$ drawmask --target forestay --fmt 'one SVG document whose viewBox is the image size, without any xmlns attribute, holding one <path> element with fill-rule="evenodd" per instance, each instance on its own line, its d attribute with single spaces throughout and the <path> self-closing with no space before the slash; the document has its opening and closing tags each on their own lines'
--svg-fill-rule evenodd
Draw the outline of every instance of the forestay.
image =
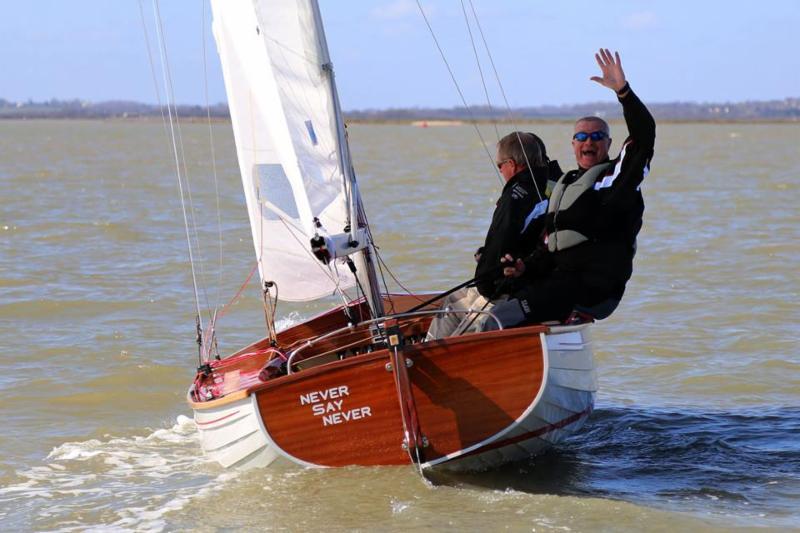
<svg viewBox="0 0 800 533">
<path fill-rule="evenodd" d="M 336 111 L 328 72 L 325 68 L 328 62 L 323 30 L 317 27 L 314 6 L 310 0 L 212 0 L 214 33 L 220 54 L 246 201 L 262 281 L 276 281 L 281 300 L 302 301 L 314 299 L 333 293 L 336 287 L 347 288 L 355 283 L 346 267 L 324 266 L 311 254 L 309 242 L 316 232 L 341 233 L 347 223 L 348 203 L 337 141 Z"/>
</svg>

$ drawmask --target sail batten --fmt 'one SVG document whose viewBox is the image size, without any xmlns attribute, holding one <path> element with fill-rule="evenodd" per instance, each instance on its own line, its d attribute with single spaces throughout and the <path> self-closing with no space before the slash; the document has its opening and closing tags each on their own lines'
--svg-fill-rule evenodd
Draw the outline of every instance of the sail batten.
<svg viewBox="0 0 800 533">
<path fill-rule="evenodd" d="M 277 282 L 281 300 L 304 301 L 331 295 L 336 289 L 354 286 L 354 278 L 347 269 L 322 265 L 311 253 L 310 240 L 317 233 L 341 233 L 349 221 L 349 203 L 342 153 L 336 105 L 328 72 L 329 59 L 314 5 L 308 0 L 212 0 L 215 36 L 222 64 L 240 168 L 261 280 Z"/>
</svg>

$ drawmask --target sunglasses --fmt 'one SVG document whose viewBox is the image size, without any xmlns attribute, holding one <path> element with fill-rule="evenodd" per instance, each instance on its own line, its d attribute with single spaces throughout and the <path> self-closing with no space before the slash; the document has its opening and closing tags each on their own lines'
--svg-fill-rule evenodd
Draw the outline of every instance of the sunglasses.
<svg viewBox="0 0 800 533">
<path fill-rule="evenodd" d="M 513 159 L 506 159 L 500 162 L 496 162 L 497 168 L 501 170 L 502 166 L 509 162 L 513 161 Z"/>
<path fill-rule="evenodd" d="M 573 135 L 573 139 L 579 142 L 583 142 L 590 138 L 593 141 L 600 141 L 608 138 L 608 134 L 602 130 L 598 130 L 590 133 L 584 132 L 577 132 Z"/>
</svg>

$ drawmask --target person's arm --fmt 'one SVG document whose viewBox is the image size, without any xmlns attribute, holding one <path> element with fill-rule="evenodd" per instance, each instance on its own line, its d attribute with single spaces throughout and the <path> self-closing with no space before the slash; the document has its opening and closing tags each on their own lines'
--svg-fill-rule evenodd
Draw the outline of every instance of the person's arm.
<svg viewBox="0 0 800 533">
<path fill-rule="evenodd" d="M 637 149 L 643 152 L 652 151 L 655 138 L 655 122 L 649 111 L 631 89 L 623 70 L 619 53 L 615 52 L 613 56 L 608 49 L 601 49 L 594 55 L 601 70 L 602 76 L 594 76 L 589 79 L 614 91 L 623 107 L 623 112 L 630 137 L 634 139 L 638 145 Z"/>
<path fill-rule="evenodd" d="M 510 188 L 505 189 L 497 205 L 483 251 L 479 259 L 476 271 L 476 277 L 482 276 L 490 278 L 477 284 L 478 291 L 483 295 L 490 298 L 494 295 L 496 282 L 504 280 L 503 269 L 503 260 L 506 255 L 519 255 L 522 235 L 526 217 L 530 213 L 534 200 L 531 193 L 517 183 L 510 183 Z M 496 272 L 496 277 L 492 280 L 489 272 Z"/>
<path fill-rule="evenodd" d="M 602 73 L 601 77 L 595 76 L 590 79 L 615 91 L 622 106 L 629 136 L 623 144 L 622 152 L 623 156 L 617 176 L 614 182 L 611 194 L 606 196 L 604 203 L 624 201 L 619 195 L 629 196 L 625 193 L 633 193 L 639 186 L 649 170 L 649 165 L 654 153 L 655 131 L 655 121 L 647 108 L 633 91 L 626 79 L 618 51 L 612 55 L 608 49 L 601 49 L 595 56 Z"/>
<path fill-rule="evenodd" d="M 503 254 L 503 248 L 505 244 L 505 236 L 508 232 L 511 224 L 508 202 L 507 198 L 501 196 L 493 214 L 491 223 L 486 235 L 484 244 L 481 248 L 477 261 L 475 272 L 475 277 L 480 279 L 476 286 L 480 294 L 488 298 L 493 295 L 495 288 L 495 282 L 502 277 L 499 261 Z"/>
<path fill-rule="evenodd" d="M 494 262 L 491 266 L 496 268 L 500 266 L 499 261 L 507 254 L 518 256 L 525 247 L 523 239 L 523 232 L 527 218 L 535 207 L 536 199 L 531 191 L 518 183 L 509 183 L 510 187 L 505 190 L 498 205 L 498 215 L 497 220 L 493 222 L 493 239 L 496 244 L 495 250 L 497 254 L 492 258 Z M 535 220 L 530 224 L 538 224 Z M 535 230 L 535 226 L 530 229 Z"/>
<path fill-rule="evenodd" d="M 622 105 L 624 117 L 629 133 L 629 137 L 626 142 L 632 139 L 636 144 L 636 150 L 652 158 L 655 140 L 656 128 L 654 119 L 647 108 L 630 88 L 630 84 L 627 84 L 624 94 L 617 97 Z"/>
</svg>

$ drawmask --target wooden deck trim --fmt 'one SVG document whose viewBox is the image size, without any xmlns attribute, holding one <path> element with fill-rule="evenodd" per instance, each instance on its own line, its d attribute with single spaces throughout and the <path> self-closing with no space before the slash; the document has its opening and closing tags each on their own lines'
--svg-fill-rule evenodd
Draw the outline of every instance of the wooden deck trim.
<svg viewBox="0 0 800 533">
<path fill-rule="evenodd" d="M 287 383 L 295 380 L 308 378 L 320 373 L 328 371 L 328 365 L 335 364 L 343 368 L 347 366 L 374 359 L 381 358 L 386 358 L 388 363 L 389 355 L 388 350 L 384 348 L 367 354 L 362 354 L 354 356 L 338 361 L 317 366 L 304 370 L 298 371 L 286 376 L 282 376 L 247 388 L 246 390 L 248 394 L 270 389 L 278 383 Z M 530 334 L 548 332 L 549 328 L 547 326 L 535 325 L 525 327 L 487 332 L 482 333 L 483 337 L 501 337 L 511 335 L 515 335 L 522 331 L 525 331 Z M 451 343 L 454 341 L 461 342 L 462 339 L 468 339 L 471 334 L 467 334 L 461 336 L 429 341 L 431 343 Z"/>
<path fill-rule="evenodd" d="M 202 402 L 195 402 L 191 397 L 191 393 L 187 393 L 187 401 L 190 407 L 195 410 L 202 410 L 220 407 L 240 400 L 248 397 L 250 393 L 246 388 L 229 394 L 216 399 Z"/>
<path fill-rule="evenodd" d="M 197 402 L 192 399 L 191 395 L 187 393 L 187 402 L 192 409 L 201 410 L 216 408 L 243 399 L 253 393 L 268 390 L 277 384 L 286 383 L 299 379 L 305 379 L 329 370 L 329 365 L 334 364 L 343 368 L 350 365 L 374 359 L 383 358 L 389 359 L 389 352 L 385 348 L 371 353 L 352 356 L 342 360 L 324 364 L 296 372 L 290 375 L 277 378 L 250 386 L 215 399 L 202 402 Z M 501 338 L 508 335 L 514 335 L 522 331 L 532 334 L 537 333 L 547 333 L 551 332 L 551 327 L 543 325 L 533 325 L 524 327 L 480 333 L 483 338 L 497 337 Z M 431 343 L 460 343 L 476 333 L 472 333 L 461 336 L 429 341 Z M 238 355 L 243 355 L 248 352 L 242 352 L 229 357 L 222 360 L 223 362 Z M 412 328 L 418 324 L 411 323 Z"/>
<path fill-rule="evenodd" d="M 376 359 L 388 358 L 388 349 L 383 349 L 371 353 L 354 356 L 341 360 L 313 367 L 308 369 L 295 372 L 289 375 L 283 376 L 249 387 L 245 389 L 248 394 L 264 391 L 277 386 L 295 381 L 312 377 L 318 374 L 327 372 L 330 368 L 330 364 L 336 364 L 338 368 L 345 368 L 349 366 L 356 365 Z"/>
</svg>

